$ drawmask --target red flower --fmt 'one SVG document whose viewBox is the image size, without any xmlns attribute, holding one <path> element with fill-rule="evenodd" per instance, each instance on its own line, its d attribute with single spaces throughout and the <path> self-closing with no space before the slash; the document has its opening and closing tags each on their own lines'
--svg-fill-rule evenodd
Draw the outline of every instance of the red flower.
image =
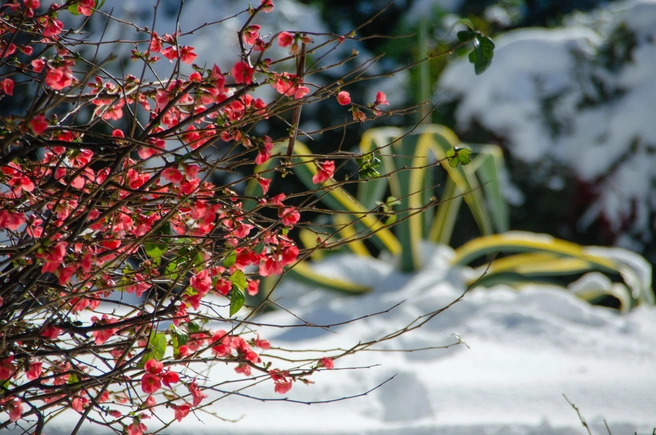
<svg viewBox="0 0 656 435">
<path fill-rule="evenodd" d="M 92 7 L 93 9 L 96 5 L 96 0 L 80 0 L 80 4 L 78 4 L 77 9 L 78 13 L 79 13 L 86 16 L 91 16 L 92 12 Z"/>
<path fill-rule="evenodd" d="M 190 392 L 192 396 L 193 402 L 193 406 L 196 406 L 200 404 L 203 399 L 208 397 L 208 395 L 204 393 L 197 387 L 195 379 L 191 384 L 188 385 L 188 389 Z"/>
<path fill-rule="evenodd" d="M 146 362 L 144 366 L 144 370 L 148 373 L 156 375 L 162 372 L 163 368 L 164 367 L 162 362 L 160 362 L 153 358 L 151 358 Z"/>
<path fill-rule="evenodd" d="M 388 100 L 387 102 L 386 96 L 383 92 L 379 91 L 378 91 L 376 95 L 376 99 L 374 103 L 374 107 L 381 105 L 389 105 Z"/>
<path fill-rule="evenodd" d="M 203 269 L 196 275 L 190 278 L 190 284 L 192 288 L 196 290 L 200 293 L 204 295 L 210 290 L 212 284 L 212 280 L 207 269 Z"/>
<path fill-rule="evenodd" d="M 269 189 L 272 180 L 267 178 L 259 178 L 258 176 L 257 181 L 260 186 L 261 186 L 263 195 L 266 195 Z"/>
<path fill-rule="evenodd" d="M 6 228 L 15 231 L 23 224 L 27 222 L 23 213 L 14 213 L 7 210 L 0 210 L 0 229 L 4 229 Z"/>
<path fill-rule="evenodd" d="M 292 387 L 292 383 L 291 380 L 287 380 L 283 381 L 280 381 L 275 383 L 274 390 L 276 393 L 282 394 L 286 394 L 289 390 L 290 391 Z"/>
<path fill-rule="evenodd" d="M 317 173 L 313 176 L 312 181 L 316 184 L 320 184 L 324 182 L 330 178 L 334 173 L 335 169 L 335 165 L 334 161 L 328 160 L 317 164 Z"/>
<path fill-rule="evenodd" d="M 255 296 L 259 292 L 259 288 L 260 280 L 254 279 L 248 281 L 247 290 L 249 295 L 251 296 Z"/>
<path fill-rule="evenodd" d="M 171 384 L 177 383 L 180 379 L 178 374 L 175 372 L 168 370 L 163 374 L 162 379 L 162 381 L 166 387 L 171 387 Z"/>
<path fill-rule="evenodd" d="M 134 423 L 128 426 L 128 435 L 143 435 L 147 428 L 144 424 L 137 421 L 134 422 Z"/>
<path fill-rule="evenodd" d="M 75 268 L 71 266 L 67 266 L 59 271 L 59 284 L 63 286 L 67 284 L 68 283 L 75 272 Z"/>
<path fill-rule="evenodd" d="M 281 32 L 278 36 L 278 45 L 281 47 L 286 47 L 290 46 L 293 42 L 294 38 L 294 34 L 287 32 Z"/>
<path fill-rule="evenodd" d="M 21 418 L 22 412 L 22 402 L 19 398 L 15 398 L 10 399 L 6 406 L 7 406 L 7 410 L 9 414 L 10 421 L 17 421 Z"/>
<path fill-rule="evenodd" d="M 10 378 L 14 373 L 13 359 L 14 359 L 13 355 L 0 360 L 0 381 L 4 381 Z"/>
<path fill-rule="evenodd" d="M 73 76 L 71 70 L 67 67 L 63 66 L 58 68 L 48 68 L 48 70 L 45 79 L 46 84 L 53 89 L 57 90 L 61 90 L 71 85 L 73 80 Z"/>
<path fill-rule="evenodd" d="M 265 277 L 271 275 L 279 275 L 283 272 L 282 267 L 279 261 L 277 261 L 270 257 L 268 257 L 264 262 L 260 264 L 259 270 L 259 274 Z"/>
<path fill-rule="evenodd" d="M 61 329 L 56 327 L 51 324 L 49 324 L 43 328 L 40 333 L 41 337 L 49 340 L 53 340 L 57 338 L 61 333 L 62 331 Z"/>
<path fill-rule="evenodd" d="M 3 92 L 8 95 L 12 96 L 13 95 L 14 85 L 14 81 L 11 79 L 7 78 L 0 82 L 0 87 Z"/>
<path fill-rule="evenodd" d="M 326 368 L 326 369 L 330 369 L 334 368 L 334 361 L 330 358 L 326 357 L 322 357 L 319 362 L 319 366 L 322 366 Z"/>
<path fill-rule="evenodd" d="M 339 104 L 345 106 L 345 105 L 349 105 L 351 102 L 350 94 L 346 91 L 342 91 L 338 93 L 337 100 Z"/>
<path fill-rule="evenodd" d="M 157 392 L 161 387 L 161 380 L 157 375 L 149 373 L 145 373 L 141 379 L 142 391 L 147 394 L 151 394 Z"/>
<path fill-rule="evenodd" d="M 180 171 L 176 168 L 172 167 L 167 167 L 162 173 L 162 178 L 169 181 L 174 184 L 179 184 L 184 178 L 184 177 Z"/>
<path fill-rule="evenodd" d="M 194 59 L 198 56 L 193 52 L 194 48 L 189 46 L 183 46 L 180 50 L 180 55 L 182 62 L 189 64 L 193 63 Z"/>
<path fill-rule="evenodd" d="M 255 44 L 257 39 L 259 38 L 259 31 L 261 27 L 260 25 L 255 24 L 247 27 L 244 31 L 243 38 L 245 43 L 251 45 Z"/>
<path fill-rule="evenodd" d="M 47 16 L 41 19 L 41 23 L 44 25 L 43 36 L 50 37 L 58 35 L 62 32 L 64 28 L 64 23 L 58 20 L 51 18 Z"/>
<path fill-rule="evenodd" d="M 290 207 L 283 209 L 279 212 L 279 216 L 283 225 L 290 227 L 299 221 L 301 215 L 299 211 L 294 207 Z"/>
<path fill-rule="evenodd" d="M 175 419 L 179 422 L 190 413 L 191 409 L 190 405 L 186 403 L 185 403 L 181 405 L 172 405 L 172 406 L 175 410 Z"/>
<path fill-rule="evenodd" d="M 231 70 L 231 74 L 237 84 L 251 84 L 254 72 L 254 68 L 250 66 L 246 63 L 242 61 L 238 61 Z"/>
<path fill-rule="evenodd" d="M 33 132 L 38 136 L 40 135 L 47 129 L 48 125 L 47 123 L 44 115 L 38 115 L 30 121 L 30 126 Z"/>
</svg>

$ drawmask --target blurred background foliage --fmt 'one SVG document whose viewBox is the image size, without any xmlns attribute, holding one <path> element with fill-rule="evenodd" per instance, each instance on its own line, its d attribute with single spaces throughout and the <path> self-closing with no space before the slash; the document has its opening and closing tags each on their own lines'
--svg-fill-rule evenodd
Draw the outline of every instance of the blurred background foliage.
<svg viewBox="0 0 656 435">
<path fill-rule="evenodd" d="M 467 59 L 472 43 L 390 78 L 347 86 L 353 101 L 363 104 L 374 101 L 376 90 L 383 90 L 394 109 L 427 102 L 415 116 L 383 117 L 371 122 L 299 137 L 314 154 L 328 154 L 338 150 L 360 153 L 369 131 L 378 127 L 410 128 L 421 120 L 453 129 L 460 143 L 488 145 L 474 151 L 473 160 L 480 149 L 496 150 L 495 187 L 507 208 L 505 229 L 545 234 L 582 245 L 620 246 L 642 254 L 652 265 L 656 260 L 656 178 L 656 130 L 656 123 L 645 121 L 646 114 L 656 113 L 656 87 L 651 72 L 656 70 L 656 4 L 643 1 L 626 3 L 591 0 L 394 0 L 277 0 L 278 13 L 262 16 L 271 32 L 300 29 L 345 34 L 383 11 L 357 33 L 360 41 L 346 41 L 341 49 L 360 51 L 360 61 L 386 54 L 370 71 L 371 75 L 393 70 L 458 45 L 457 32 L 465 29 L 462 19 L 498 44 L 492 64 L 484 74 L 477 77 Z M 458 231 L 442 230 L 442 237 L 421 237 L 446 242 L 455 248 L 491 233 L 481 226 L 481 219 L 463 207 L 452 207 L 451 224 Z M 351 120 L 351 113 L 334 101 L 329 100 L 304 108 L 300 130 L 316 131 Z M 198 48 L 199 57 L 225 68 L 236 60 L 215 49 L 217 41 L 233 44 L 234 26 L 229 20 L 220 27 L 222 34 L 191 34 L 185 42 Z M 209 19 L 202 11 L 215 10 L 223 16 L 244 8 L 244 0 L 187 0 L 181 29 L 193 28 Z M 426 175 L 427 197 L 442 198 L 456 191 L 447 170 L 439 167 Z M 292 195 L 288 202 L 302 204 L 293 194 L 307 190 L 301 176 L 286 176 L 271 184 L 271 192 Z M 172 32 L 180 3 L 176 0 L 163 0 L 158 18 L 158 33 Z M 399 196 L 387 184 L 368 199 L 356 182 L 344 187 L 344 193 L 369 204 Z M 152 20 L 152 5 L 126 2 L 116 6 L 128 9 L 134 21 L 148 26 Z M 285 120 L 272 120 L 255 126 L 255 132 L 277 138 L 288 135 Z M 334 178 L 341 181 L 358 173 L 357 160 L 342 161 Z M 363 245 L 372 256 L 390 249 L 369 240 Z M 1 107 L 2 113 L 13 112 L 11 104 L 27 101 L 17 88 L 17 96 Z M 319 84 L 345 71 L 338 69 L 311 77 Z M 118 54 L 117 71 L 130 68 L 129 53 Z M 605 162 L 592 171 L 584 165 L 596 161 L 599 154 L 605 154 Z M 105 22 L 90 20 L 88 30 L 99 34 Z M 215 182 L 230 181 L 231 174 L 216 173 Z M 314 213 L 306 212 L 302 219 L 316 223 Z M 533 135 L 525 135 L 521 125 L 533 128 Z M 443 219 L 438 208 L 429 218 Z M 121 38 L 120 30 L 107 37 Z M 641 100 L 628 100 L 635 95 L 643 95 Z M 301 233 L 291 234 L 300 241 Z"/>
<path fill-rule="evenodd" d="M 654 100 L 639 103 L 624 98 L 631 92 L 653 95 L 653 87 L 646 87 L 641 78 L 648 66 L 647 53 L 654 54 L 654 35 L 635 17 L 641 14 L 644 22 L 656 22 L 655 7 L 648 7 L 647 2 L 607 2 L 607 1 L 508 1 L 442 0 L 398 0 L 389 4 L 388 9 L 358 33 L 366 39 L 361 43 L 373 55 L 385 53 L 382 67 L 393 68 L 417 61 L 423 54 L 443 51 L 454 45 L 457 31 L 463 28 L 454 26 L 460 19 L 467 18 L 476 29 L 496 40 L 508 35 L 508 40 L 529 29 L 545 28 L 563 36 L 545 36 L 543 40 L 576 39 L 570 35 L 575 27 L 590 30 L 582 39 L 588 45 L 582 48 L 569 42 L 563 44 L 563 51 L 570 51 L 572 67 L 558 72 L 527 67 L 524 74 L 533 81 L 532 88 L 522 89 L 518 83 L 516 92 L 526 92 L 540 107 L 539 113 L 531 113 L 546 139 L 535 147 L 568 146 L 576 138 L 581 160 L 595 160 L 594 154 L 606 152 L 608 161 L 603 169 L 592 174 L 576 162 L 569 163 L 563 155 L 551 156 L 546 150 L 542 159 L 526 159 L 520 148 L 531 144 L 519 144 L 511 126 L 487 121 L 479 112 L 497 110 L 492 96 L 487 96 L 487 107 L 470 111 L 466 118 L 457 114 L 463 103 L 476 99 L 476 80 L 492 95 L 501 79 L 491 77 L 508 66 L 497 57 L 489 72 L 477 79 L 467 79 L 454 93 L 452 84 L 459 79 L 454 72 L 449 81 L 442 80 L 442 74 L 447 66 L 466 56 L 470 48 L 459 49 L 452 55 L 433 59 L 425 66 L 412 69 L 394 92 L 394 84 L 387 85 L 388 98 L 394 105 L 411 105 L 428 100 L 437 106 L 427 121 L 451 127 L 465 143 L 494 143 L 503 149 L 509 176 L 506 194 L 510 202 L 510 228 L 549 234 L 585 245 L 622 246 L 643 254 L 652 263 L 656 262 L 656 245 L 651 234 L 656 232 L 655 180 L 647 175 L 637 180 L 622 174 L 631 170 L 642 171 L 630 160 L 643 155 L 652 161 L 655 148 L 654 139 L 645 134 L 645 122 L 637 126 L 612 114 L 600 115 L 598 123 L 622 131 L 620 138 L 599 128 L 598 137 L 593 135 L 592 128 L 571 120 L 581 114 L 581 120 L 593 112 L 625 110 L 622 116 L 631 117 L 634 112 L 653 110 L 656 113 Z M 315 6 L 332 31 L 342 33 L 369 19 L 373 15 L 388 5 L 386 0 L 333 1 L 302 0 L 303 3 Z M 350 127 L 347 139 L 353 150 L 367 127 Z M 336 137 L 314 138 L 313 149 L 329 149 Z M 384 119 L 385 125 L 410 126 L 420 118 Z M 526 56 L 526 63 L 540 56 L 541 40 L 536 38 L 534 57 L 518 50 L 515 56 Z M 366 101 L 367 88 L 350 89 L 355 101 L 362 98 Z M 510 68 L 506 88 L 512 87 L 518 72 Z M 496 98 L 503 100 L 510 92 L 500 88 Z M 552 83 L 567 80 L 569 85 L 552 89 Z M 589 129 L 592 131 L 585 137 L 573 130 Z M 339 110 L 336 117 L 327 116 L 325 122 L 332 122 L 340 118 Z M 605 141 L 615 141 L 609 147 L 597 146 Z M 472 221 L 469 238 L 477 235 Z M 566 100 L 577 94 L 576 102 Z M 466 240 L 453 240 L 456 246 Z"/>
</svg>

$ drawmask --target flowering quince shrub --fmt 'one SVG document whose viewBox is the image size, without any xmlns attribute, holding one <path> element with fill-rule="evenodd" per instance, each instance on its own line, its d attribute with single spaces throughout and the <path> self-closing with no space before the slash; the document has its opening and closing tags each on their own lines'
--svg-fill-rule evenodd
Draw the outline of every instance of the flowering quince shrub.
<svg viewBox="0 0 656 435">
<path fill-rule="evenodd" d="M 328 99 L 349 107 L 355 123 L 382 115 L 381 106 L 389 104 L 381 91 L 369 105 L 355 105 L 345 89 L 348 78 L 327 86 L 313 85 L 298 64 L 314 45 L 340 45 L 346 37 L 295 32 L 269 33 L 255 22 L 260 14 L 274 11 L 273 1 L 264 0 L 234 17 L 244 22 L 235 42 L 234 64 L 204 66 L 183 32 L 166 34 L 132 25 L 132 60 L 141 74 L 114 75 L 94 57 L 85 58 L 80 47 L 98 45 L 64 24 L 102 13 L 103 0 L 11 0 L 0 7 L 0 98 L 13 112 L 0 118 L 0 355 L 0 430 L 16 423 L 28 433 L 39 433 L 61 411 L 69 408 L 80 415 L 73 434 L 86 422 L 108 426 L 118 433 L 139 434 L 158 431 L 172 422 L 150 423 L 158 407 L 170 408 L 177 421 L 220 398 L 238 392 L 207 383 L 193 365 L 223 362 L 254 383 L 270 382 L 272 392 L 287 394 L 298 381 L 309 383 L 313 372 L 334 368 L 334 359 L 328 356 L 279 368 L 280 360 L 267 358 L 271 345 L 259 335 L 245 307 L 246 296 L 259 294 L 259 277 L 281 274 L 302 255 L 289 233 L 302 222 L 302 207 L 288 205 L 285 194 L 268 195 L 271 179 L 262 174 L 247 174 L 238 182 L 214 184 L 212 175 L 267 162 L 276 141 L 294 141 L 298 125 L 291 124 L 288 137 L 274 139 L 255 134 L 255 126 L 273 117 L 284 117 L 308 103 Z M 335 175 L 335 159 L 316 155 L 316 189 Z M 257 198 L 239 196 L 237 183 L 256 179 L 262 190 Z M 268 101 L 252 94 L 259 86 L 276 90 Z M 287 52 L 281 60 L 266 57 L 273 44 Z M 151 74 L 154 68 L 168 68 L 169 76 Z M 26 96 L 29 104 L 13 102 L 18 95 Z M 256 201 L 256 208 L 244 208 L 245 200 Z"/>
</svg>

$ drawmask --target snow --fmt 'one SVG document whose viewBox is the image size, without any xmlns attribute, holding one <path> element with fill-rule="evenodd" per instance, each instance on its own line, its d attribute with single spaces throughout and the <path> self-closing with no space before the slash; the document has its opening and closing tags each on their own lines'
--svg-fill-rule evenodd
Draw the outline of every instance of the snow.
<svg viewBox="0 0 656 435">
<path fill-rule="evenodd" d="M 570 168 L 578 178 L 596 186 L 598 198 L 578 224 L 583 228 L 600 216 L 607 218 L 613 231 L 620 231 L 622 222 L 635 207 L 636 220 L 631 230 L 635 242 L 650 240 L 653 229 L 649 227 L 649 215 L 656 207 L 653 187 L 654 179 L 656 123 L 652 122 L 656 109 L 656 82 L 652 79 L 656 67 L 656 1 L 635 1 L 610 6 L 606 9 L 573 16 L 566 27 L 551 30 L 538 28 L 512 31 L 495 38 L 497 46 L 492 66 L 483 76 L 475 76 L 471 65 L 464 59 L 454 62 L 447 67 L 439 82 L 437 96 L 440 100 L 459 99 L 456 117 L 460 131 L 465 130 L 476 119 L 482 126 L 507 139 L 508 146 L 514 157 L 526 162 Z M 635 46 L 624 61 L 613 61 L 609 56 L 621 57 L 624 50 L 631 45 L 630 38 L 620 35 L 625 28 L 635 40 Z M 599 89 L 600 85 L 609 96 L 604 96 Z"/>
<path fill-rule="evenodd" d="M 593 307 L 560 288 L 532 285 L 519 292 L 501 285 L 491 289 L 472 289 L 462 300 L 418 329 L 372 348 L 387 351 L 363 352 L 336 360 L 336 369 L 314 373 L 310 387 L 297 382 L 285 397 L 275 394 L 270 380 L 241 392 L 266 399 L 289 399 L 301 401 L 324 401 L 363 393 L 388 380 L 386 384 L 363 397 L 309 406 L 297 403 L 263 402 L 232 396 L 218 401 L 208 409 L 221 417 L 239 422 L 225 422 L 206 414 L 191 415 L 167 429 L 165 433 L 228 434 L 377 434 L 384 433 L 469 435 L 474 434 L 584 434 L 576 413 L 564 399 L 563 393 L 580 409 L 595 434 L 607 433 L 602 423 L 605 418 L 614 434 L 651 434 L 656 424 L 656 372 L 652 369 L 656 351 L 656 308 L 643 306 L 625 315 L 600 307 Z M 276 301 L 302 320 L 324 325 L 343 321 L 385 310 L 403 303 L 389 312 L 332 328 L 259 329 L 260 334 L 277 346 L 290 349 L 346 349 L 360 342 L 372 340 L 403 328 L 422 315 L 444 307 L 463 293 L 465 271 L 448 266 L 455 253 L 448 247 L 426 247 L 426 267 L 415 275 L 396 273 L 393 260 L 334 255 L 315 267 L 326 276 L 340 277 L 372 285 L 375 290 L 361 297 L 346 297 L 286 281 L 276 291 Z M 238 379 L 230 366 L 203 367 L 213 385 L 227 379 Z M 298 319 L 282 310 L 257 317 L 257 321 L 269 324 L 298 324 Z M 60 420 L 48 434 L 66 433 L 67 426 Z M 405 352 L 411 349 L 455 345 L 446 349 Z M 158 410 L 159 418 L 172 419 L 170 410 Z M 212 391 L 206 402 L 222 397 Z M 327 353 L 318 352 L 307 357 L 318 358 Z M 153 419 L 145 421 L 149 427 L 156 425 Z M 467 344 L 458 345 L 458 336 Z"/>
</svg>

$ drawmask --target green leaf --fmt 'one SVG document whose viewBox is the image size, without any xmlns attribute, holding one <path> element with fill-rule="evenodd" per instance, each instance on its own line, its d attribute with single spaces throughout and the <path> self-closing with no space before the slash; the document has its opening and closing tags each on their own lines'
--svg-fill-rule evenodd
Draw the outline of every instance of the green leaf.
<svg viewBox="0 0 656 435">
<path fill-rule="evenodd" d="M 461 31 L 457 32 L 457 37 L 459 41 L 464 42 L 468 42 L 472 40 L 476 36 L 476 32 L 469 30 L 465 30 L 467 31 Z"/>
<path fill-rule="evenodd" d="M 230 316 L 235 315 L 243 306 L 245 302 L 245 296 L 243 292 L 235 285 L 232 290 L 230 305 Z"/>
<path fill-rule="evenodd" d="M 475 59 L 474 63 L 476 75 L 479 75 L 486 71 L 492 61 L 495 46 L 492 40 L 484 35 L 478 34 L 476 37 L 476 46 L 473 52 L 475 55 Z M 471 53 L 470 55 L 470 63 L 471 61 Z"/>
<path fill-rule="evenodd" d="M 471 64 L 475 64 L 476 62 L 476 54 L 475 50 L 471 52 L 470 53 L 468 56 L 469 61 Z"/>
<path fill-rule="evenodd" d="M 234 265 L 236 261 L 236 253 L 233 249 L 233 251 L 231 251 L 229 255 L 224 259 L 223 263 L 224 267 L 230 267 Z"/>
<path fill-rule="evenodd" d="M 359 167 L 359 178 L 362 179 L 377 178 L 381 176 L 377 169 L 381 164 L 381 160 L 373 154 L 366 154 L 362 156 L 362 158 L 357 160 Z"/>
<path fill-rule="evenodd" d="M 471 156 L 472 150 L 466 146 L 461 148 L 457 147 L 451 149 L 446 152 L 446 156 L 448 160 L 451 167 L 455 168 L 459 165 L 468 165 L 471 161 Z"/>
<path fill-rule="evenodd" d="M 166 350 L 167 344 L 167 340 L 166 336 L 162 333 L 158 333 L 152 336 L 150 341 L 149 346 L 153 353 L 155 358 L 159 361 L 163 360 Z"/>
<path fill-rule="evenodd" d="M 144 248 L 148 256 L 155 261 L 158 262 L 160 261 L 162 255 L 166 252 L 167 244 L 150 242 L 144 243 Z"/>
<path fill-rule="evenodd" d="M 77 4 L 73 4 L 68 7 L 68 11 L 73 15 L 77 16 L 80 15 L 78 11 Z"/>
<path fill-rule="evenodd" d="M 177 342 L 177 347 L 184 345 L 188 342 L 188 336 L 187 332 L 179 328 L 174 325 L 171 325 L 170 328 L 172 330 L 174 337 Z"/>
<path fill-rule="evenodd" d="M 77 375 L 73 373 L 72 373 L 70 374 L 69 375 L 67 383 L 70 384 L 68 385 L 79 383 L 79 379 Z"/>
<path fill-rule="evenodd" d="M 190 322 L 188 323 L 187 324 L 187 330 L 191 333 L 195 333 L 200 331 L 201 330 L 200 325 L 194 322 Z"/>
<path fill-rule="evenodd" d="M 231 275 L 230 280 L 239 290 L 244 291 L 247 287 L 247 282 L 245 274 L 241 270 L 237 270 Z"/>
<path fill-rule="evenodd" d="M 166 270 L 166 274 L 171 281 L 176 281 L 178 278 L 178 273 L 176 273 L 177 267 L 178 269 L 178 264 L 174 262 L 172 262 L 167 265 Z"/>
</svg>

